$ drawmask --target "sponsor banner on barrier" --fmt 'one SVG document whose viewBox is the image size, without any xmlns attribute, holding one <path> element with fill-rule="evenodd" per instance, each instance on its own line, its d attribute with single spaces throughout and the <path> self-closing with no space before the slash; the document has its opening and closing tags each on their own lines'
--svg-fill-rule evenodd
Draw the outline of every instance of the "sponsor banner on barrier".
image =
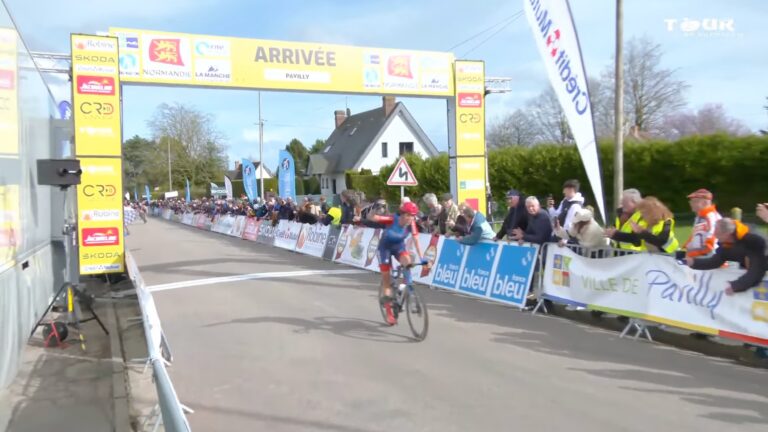
<svg viewBox="0 0 768 432">
<path fill-rule="evenodd" d="M 186 225 L 190 225 L 192 224 L 194 215 L 191 213 L 185 213 L 182 217 L 182 218 L 181 222 Z"/>
<path fill-rule="evenodd" d="M 457 288 L 465 254 L 465 249 L 469 248 L 463 245 L 454 239 L 445 238 L 442 243 L 437 263 L 434 267 L 434 273 L 432 285 L 442 288 L 454 290 Z"/>
<path fill-rule="evenodd" d="M 211 230 L 215 232 L 224 234 L 228 234 L 232 228 L 234 223 L 234 217 L 227 215 L 222 215 L 218 217 L 213 225 Z"/>
<path fill-rule="evenodd" d="M 272 225 L 271 221 L 265 219 L 260 225 L 257 238 L 257 242 L 268 245 L 273 245 L 275 240 L 275 233 L 276 227 Z"/>
<path fill-rule="evenodd" d="M 349 226 L 345 234 L 340 238 L 335 261 L 362 268 L 368 268 L 372 270 L 378 269 L 378 257 L 376 252 L 378 245 L 378 235 L 381 231 L 368 228 L 356 226 Z M 341 246 L 341 254 L 337 253 Z"/>
<path fill-rule="evenodd" d="M 208 216 L 204 214 L 198 214 L 196 219 L 195 222 L 195 226 L 198 228 L 203 229 L 205 226 L 205 222 L 207 218 L 208 220 Z"/>
<path fill-rule="evenodd" d="M 246 222 L 247 219 L 246 216 L 239 215 L 234 218 L 234 222 L 231 228 L 227 234 L 231 236 L 238 237 L 242 237 Z"/>
<path fill-rule="evenodd" d="M 252 241 L 257 241 L 259 229 L 261 222 L 254 218 L 248 218 L 245 225 L 242 237 L 244 239 Z"/>
<path fill-rule="evenodd" d="M 341 257 L 349 242 L 350 234 L 353 227 L 350 225 L 343 225 L 340 229 L 340 231 L 332 259 L 334 262 L 338 261 Z"/>
<path fill-rule="evenodd" d="M 276 228 L 274 235 L 274 245 L 283 249 L 294 250 L 303 224 L 287 220 L 281 220 Z"/>
<path fill-rule="evenodd" d="M 732 296 L 726 296 L 724 290 L 728 283 L 741 275 L 744 271 L 733 269 L 720 269 L 709 271 L 697 271 L 680 264 L 671 257 L 648 254 L 599 259 L 591 259 L 579 256 L 568 248 L 549 247 L 547 251 L 543 285 L 543 294 L 555 300 L 587 306 L 592 309 L 597 309 L 688 329 L 702 333 L 768 344 L 768 281 L 763 281 L 760 286 Z"/>
<path fill-rule="evenodd" d="M 495 265 L 496 258 L 499 250 L 500 244 L 481 242 L 469 247 L 459 280 L 458 290 L 465 293 L 478 296 L 486 297 Z"/>
<path fill-rule="evenodd" d="M 533 276 L 538 250 L 538 245 L 510 245 L 501 245 L 498 261 L 491 282 L 489 297 L 494 300 L 512 304 L 522 308 L 526 306 L 526 299 Z"/>
<path fill-rule="evenodd" d="M 431 285 L 435 270 L 435 266 L 444 237 L 423 233 L 419 233 L 418 238 L 419 244 L 424 258 L 431 263 L 432 267 L 425 266 L 421 266 L 414 269 L 412 274 L 414 281 L 427 285 Z M 418 259 L 415 243 L 412 236 L 407 241 L 406 247 L 411 253 L 413 259 Z"/>
<path fill-rule="evenodd" d="M 329 226 L 326 243 L 323 251 L 322 258 L 326 260 L 333 260 L 336 254 L 338 241 L 341 235 L 341 228 L 338 226 Z"/>
<path fill-rule="evenodd" d="M 305 254 L 317 257 L 322 257 L 327 243 L 330 227 L 320 224 L 308 225 L 310 224 L 305 224 L 302 228 L 296 243 L 296 251 Z"/>
</svg>

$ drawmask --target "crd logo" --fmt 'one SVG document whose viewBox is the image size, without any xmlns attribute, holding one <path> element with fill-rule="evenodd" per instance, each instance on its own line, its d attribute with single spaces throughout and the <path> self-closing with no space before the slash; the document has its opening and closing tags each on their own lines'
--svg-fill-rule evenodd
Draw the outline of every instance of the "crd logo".
<svg viewBox="0 0 768 432">
<path fill-rule="evenodd" d="M 87 197 L 92 197 L 96 196 L 103 197 L 113 197 L 116 193 L 116 188 L 112 185 L 98 184 L 94 185 L 89 184 L 83 187 L 83 194 Z"/>
<path fill-rule="evenodd" d="M 111 103 L 91 102 L 84 102 L 80 104 L 80 111 L 84 114 L 88 115 L 92 114 L 101 115 L 110 115 L 114 112 L 114 108 Z"/>
<path fill-rule="evenodd" d="M 478 123 L 482 120 L 480 114 L 474 113 L 463 113 L 459 115 L 459 119 L 461 123 Z"/>
</svg>

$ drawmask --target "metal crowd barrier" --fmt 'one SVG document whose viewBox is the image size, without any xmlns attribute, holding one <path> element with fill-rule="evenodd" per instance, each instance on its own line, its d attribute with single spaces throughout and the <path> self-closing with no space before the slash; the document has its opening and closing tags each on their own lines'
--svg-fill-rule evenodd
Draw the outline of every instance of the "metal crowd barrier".
<svg viewBox="0 0 768 432">
<path fill-rule="evenodd" d="M 166 369 L 166 364 L 170 365 L 173 359 L 167 339 L 162 331 L 159 318 L 157 314 L 151 294 L 147 289 L 130 252 L 126 251 L 126 265 L 130 277 L 134 284 L 137 294 L 142 315 L 142 322 L 147 342 L 148 356 L 145 360 L 147 365 L 151 365 L 158 398 L 158 403 L 143 423 L 142 431 L 145 424 L 154 418 L 153 432 L 157 430 L 161 421 L 165 430 L 171 432 L 190 432 L 191 430 L 184 412 L 190 413 L 194 412 L 180 402 L 171 381 Z"/>
</svg>

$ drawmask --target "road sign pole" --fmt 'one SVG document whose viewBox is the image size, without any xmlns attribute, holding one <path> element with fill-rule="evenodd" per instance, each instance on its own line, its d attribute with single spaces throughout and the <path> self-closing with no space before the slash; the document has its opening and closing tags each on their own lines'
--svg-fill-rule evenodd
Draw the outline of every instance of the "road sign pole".
<svg viewBox="0 0 768 432">
<path fill-rule="evenodd" d="M 401 204 L 405 196 L 404 191 L 404 186 L 401 186 Z"/>
</svg>

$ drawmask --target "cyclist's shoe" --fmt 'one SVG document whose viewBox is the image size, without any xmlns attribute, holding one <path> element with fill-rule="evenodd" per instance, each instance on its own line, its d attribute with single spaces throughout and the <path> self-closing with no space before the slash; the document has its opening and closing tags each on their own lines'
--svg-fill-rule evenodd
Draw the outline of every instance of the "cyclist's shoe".
<svg viewBox="0 0 768 432">
<path fill-rule="evenodd" d="M 392 307 L 392 301 L 385 303 L 384 306 L 386 314 L 386 318 L 387 324 L 393 327 L 396 323 L 397 325 L 397 320 L 394 315 Z"/>
</svg>

